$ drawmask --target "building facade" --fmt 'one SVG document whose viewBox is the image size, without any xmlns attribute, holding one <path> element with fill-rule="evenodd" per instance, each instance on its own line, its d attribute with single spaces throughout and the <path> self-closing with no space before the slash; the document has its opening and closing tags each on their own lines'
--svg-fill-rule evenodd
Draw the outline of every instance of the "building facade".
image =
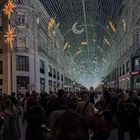
<svg viewBox="0 0 140 140">
<path fill-rule="evenodd" d="M 12 13 L 11 22 L 12 28 L 16 29 L 14 33 L 16 35 L 14 38 L 12 49 L 5 42 L 4 34 L 8 31 L 8 20 L 7 16 L 3 14 L 3 9 L 7 1 L 1 1 L 0 6 L 0 93 L 4 93 L 9 94 L 13 92 L 24 94 L 27 92 L 37 91 L 38 92 L 47 92 L 52 91 L 56 92 L 59 89 L 65 87 L 64 77 L 68 77 L 68 75 L 64 68 L 66 62 L 65 57 L 63 53 L 62 48 L 64 40 L 62 35 L 56 26 L 52 30 L 48 30 L 48 23 L 51 17 L 50 17 L 41 3 L 37 0 L 27 0 L 29 1 L 21 0 L 14 0 L 16 7 Z"/>
<path fill-rule="evenodd" d="M 140 1 L 138 0 L 124 0 L 123 3 L 124 7 L 122 11 L 122 13 L 117 24 L 117 32 L 116 47 L 117 45 L 116 52 L 117 60 L 113 71 L 110 72 L 105 78 L 108 83 L 108 86 L 114 87 L 118 87 L 124 89 L 133 89 L 140 90 Z"/>
</svg>

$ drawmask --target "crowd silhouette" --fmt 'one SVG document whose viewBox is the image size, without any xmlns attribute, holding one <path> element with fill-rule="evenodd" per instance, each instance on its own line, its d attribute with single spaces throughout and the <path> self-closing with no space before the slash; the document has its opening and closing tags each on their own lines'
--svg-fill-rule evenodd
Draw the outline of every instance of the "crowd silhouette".
<svg viewBox="0 0 140 140">
<path fill-rule="evenodd" d="M 119 89 L 103 88 L 102 91 L 97 91 L 93 90 L 89 91 L 85 91 L 74 93 L 65 92 L 62 88 L 56 93 L 51 92 L 50 94 L 46 93 L 38 93 L 34 91 L 25 95 L 13 93 L 10 95 L 3 94 L 0 98 L 0 140 L 20 140 L 22 134 L 21 129 L 20 120 L 26 128 L 25 140 L 108 140 L 110 136 L 111 132 L 114 128 L 118 130 L 118 140 L 125 140 L 124 136 L 125 132 L 129 133 L 130 140 L 138 140 L 140 137 L 139 117 L 140 113 L 140 100 L 139 93 L 127 90 L 124 91 Z"/>
</svg>

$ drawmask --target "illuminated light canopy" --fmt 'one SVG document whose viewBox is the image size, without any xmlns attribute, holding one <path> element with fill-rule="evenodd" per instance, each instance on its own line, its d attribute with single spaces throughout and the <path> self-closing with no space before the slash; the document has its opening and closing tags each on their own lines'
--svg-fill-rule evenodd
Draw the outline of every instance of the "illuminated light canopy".
<svg viewBox="0 0 140 140">
<path fill-rule="evenodd" d="M 81 45 L 88 45 L 88 42 L 87 41 L 83 41 L 82 40 Z"/>
<path fill-rule="evenodd" d="M 48 23 L 48 28 L 49 30 L 55 27 L 53 26 L 56 26 L 56 22 L 55 19 L 57 18 L 51 18 L 49 22 Z"/>
<path fill-rule="evenodd" d="M 116 32 L 116 29 L 113 23 L 111 22 L 113 21 L 109 21 L 109 24 L 113 32 Z"/>
<path fill-rule="evenodd" d="M 6 32 L 5 36 L 6 38 L 5 43 L 10 44 L 11 49 L 12 47 L 12 43 L 14 39 L 14 37 L 17 35 L 14 35 L 14 30 L 16 29 L 9 28 L 8 32 Z"/>
<path fill-rule="evenodd" d="M 11 15 L 11 14 L 13 11 L 13 9 L 17 6 L 12 2 L 14 1 L 8 0 L 7 6 L 6 4 L 4 8 L 4 10 L 3 8 L 4 14 L 8 15 L 8 19 L 10 19 Z"/>
</svg>

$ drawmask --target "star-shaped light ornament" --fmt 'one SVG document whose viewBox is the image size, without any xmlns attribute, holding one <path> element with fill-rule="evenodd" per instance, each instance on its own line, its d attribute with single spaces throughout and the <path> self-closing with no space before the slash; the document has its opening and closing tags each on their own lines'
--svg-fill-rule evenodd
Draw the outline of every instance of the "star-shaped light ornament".
<svg viewBox="0 0 140 140">
<path fill-rule="evenodd" d="M 13 11 L 13 9 L 17 6 L 12 2 L 14 1 L 8 0 L 7 6 L 6 4 L 4 8 L 4 10 L 3 8 L 4 14 L 8 15 L 8 19 L 10 19 L 11 15 L 11 14 Z"/>
<path fill-rule="evenodd" d="M 8 31 L 6 32 L 5 37 L 6 38 L 5 43 L 9 44 L 10 46 L 10 48 L 12 48 L 12 44 L 14 40 L 14 37 L 17 35 L 14 35 L 14 31 L 15 29 L 9 27 Z"/>
</svg>

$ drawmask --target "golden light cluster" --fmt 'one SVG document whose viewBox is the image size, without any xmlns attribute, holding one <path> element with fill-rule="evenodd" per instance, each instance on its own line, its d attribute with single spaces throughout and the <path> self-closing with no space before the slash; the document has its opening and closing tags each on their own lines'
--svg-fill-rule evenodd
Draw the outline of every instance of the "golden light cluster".
<svg viewBox="0 0 140 140">
<path fill-rule="evenodd" d="M 6 38 L 5 43 L 10 44 L 11 49 L 12 47 L 12 43 L 14 39 L 14 37 L 17 35 L 14 35 L 14 29 L 10 28 L 9 28 L 8 32 L 6 32 L 5 36 Z"/>
<path fill-rule="evenodd" d="M 48 23 L 48 28 L 49 30 L 55 27 L 53 26 L 56 26 L 56 23 L 55 18 L 51 18 L 49 22 Z"/>
<path fill-rule="evenodd" d="M 6 4 L 4 8 L 4 10 L 3 8 L 4 14 L 8 15 L 8 19 L 10 19 L 11 15 L 11 14 L 13 11 L 13 9 L 17 6 L 12 2 L 14 1 L 8 0 L 7 6 Z"/>
<path fill-rule="evenodd" d="M 113 21 L 109 21 L 109 25 L 113 32 L 116 32 L 116 29 L 113 23 L 111 22 Z"/>
<path fill-rule="evenodd" d="M 70 43 L 66 43 L 64 46 L 63 50 L 65 50 L 71 47 L 69 44 Z"/>
<path fill-rule="evenodd" d="M 88 45 L 88 42 L 87 41 L 83 41 L 82 40 L 81 45 Z"/>
<path fill-rule="evenodd" d="M 9 21 L 8 26 L 8 30 L 4 36 L 5 36 L 5 39 L 6 37 L 5 43 L 9 44 L 12 49 L 12 43 L 14 39 L 15 35 L 14 34 L 14 30 L 11 26 L 11 24 Z M 4 14 L 8 16 L 8 19 L 10 22 L 11 18 L 11 14 L 16 6 L 13 2 L 14 1 L 8 0 L 8 2 L 5 6 L 3 10 Z"/>
</svg>

